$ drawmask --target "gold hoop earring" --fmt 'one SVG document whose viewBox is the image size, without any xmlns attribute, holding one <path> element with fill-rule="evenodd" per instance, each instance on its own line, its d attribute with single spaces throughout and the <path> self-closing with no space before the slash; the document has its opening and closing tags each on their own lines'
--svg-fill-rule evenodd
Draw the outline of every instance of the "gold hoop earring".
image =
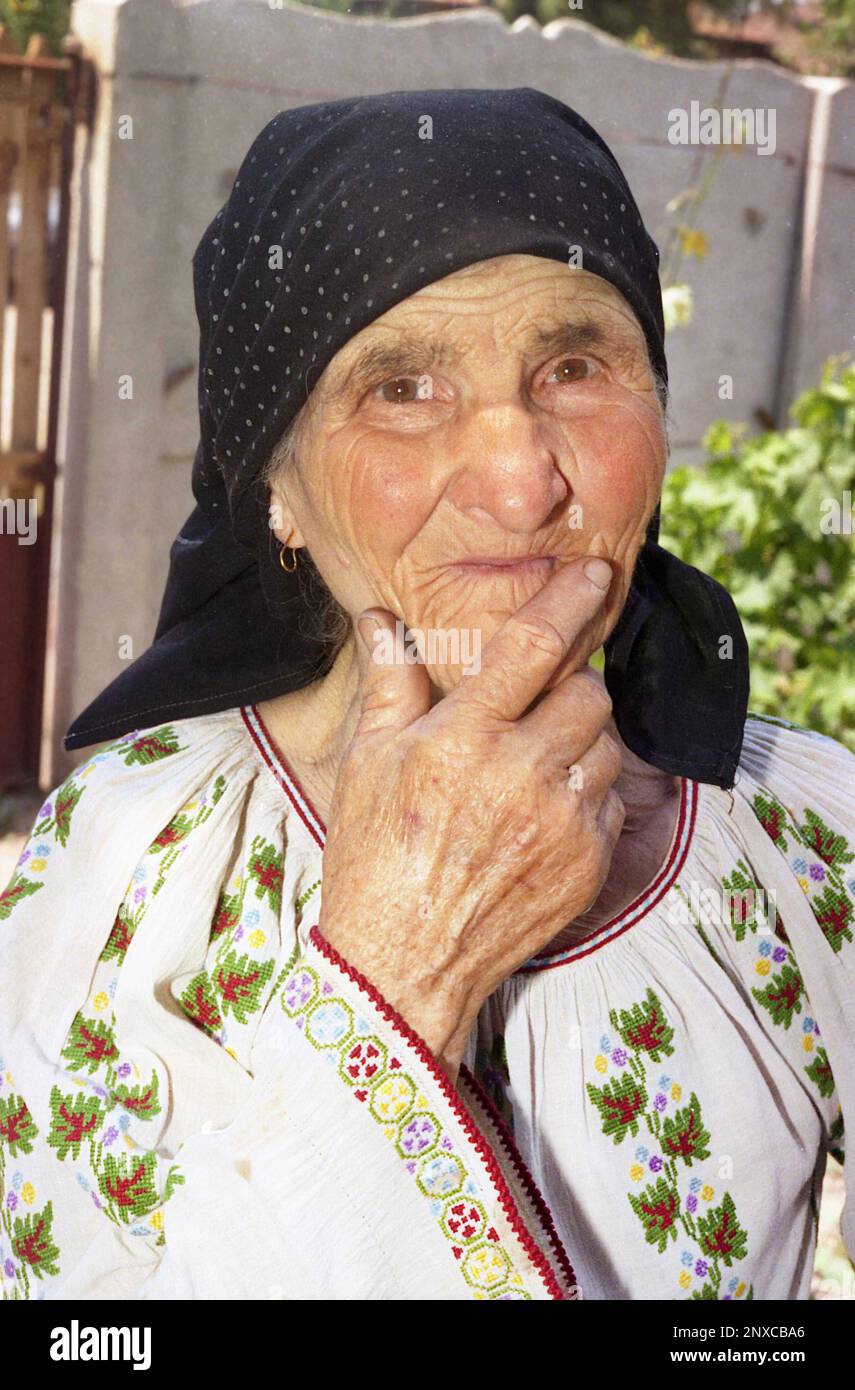
<svg viewBox="0 0 855 1390">
<path fill-rule="evenodd" d="M 297 567 L 297 552 L 293 549 L 285 544 L 280 547 L 279 557 L 279 561 L 283 570 L 288 573 L 293 573 Z M 284 554 L 287 549 L 292 549 L 293 563 L 290 567 L 285 563 Z"/>
</svg>

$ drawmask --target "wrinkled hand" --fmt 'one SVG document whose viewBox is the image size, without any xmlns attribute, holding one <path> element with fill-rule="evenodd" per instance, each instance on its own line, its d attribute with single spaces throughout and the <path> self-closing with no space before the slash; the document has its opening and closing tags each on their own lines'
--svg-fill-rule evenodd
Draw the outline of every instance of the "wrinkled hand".
<svg viewBox="0 0 855 1390">
<path fill-rule="evenodd" d="M 605 880 L 624 819 L 624 806 L 612 785 L 621 769 L 621 749 L 606 728 L 612 708 L 608 693 L 585 664 L 589 651 L 561 666 L 579 636 L 598 611 L 608 591 L 587 579 L 584 559 L 559 568 L 539 592 L 505 621 L 482 653 L 482 666 L 431 708 L 429 674 L 423 664 L 367 662 L 359 724 L 339 769 L 325 847 L 320 932 L 353 967 L 362 972 L 423 1039 L 453 1079 L 481 1004 L 501 982 L 594 903 Z M 394 633 L 394 616 L 385 610 L 371 609 L 374 623 Z"/>
</svg>

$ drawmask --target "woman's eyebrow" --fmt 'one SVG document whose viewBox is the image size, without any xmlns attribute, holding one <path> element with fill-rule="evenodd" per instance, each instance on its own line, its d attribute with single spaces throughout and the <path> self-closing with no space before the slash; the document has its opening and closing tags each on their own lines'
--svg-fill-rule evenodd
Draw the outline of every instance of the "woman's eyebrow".
<svg viewBox="0 0 855 1390">
<path fill-rule="evenodd" d="M 461 352 L 449 343 L 406 335 L 393 344 L 377 344 L 364 349 L 339 379 L 329 383 L 333 392 L 358 392 L 368 387 L 373 381 L 413 372 L 422 373 L 431 368 L 456 364 L 462 357 Z M 612 345 L 626 345 L 630 337 L 626 329 L 615 330 L 612 325 L 605 326 L 592 319 L 588 318 L 576 321 L 563 321 L 535 328 L 524 340 L 525 351 L 539 353 L 580 352 Z"/>
</svg>

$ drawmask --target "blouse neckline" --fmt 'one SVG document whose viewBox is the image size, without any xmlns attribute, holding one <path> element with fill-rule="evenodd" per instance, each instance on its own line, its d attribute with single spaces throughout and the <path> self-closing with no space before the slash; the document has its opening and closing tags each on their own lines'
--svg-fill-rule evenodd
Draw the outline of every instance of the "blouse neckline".
<svg viewBox="0 0 855 1390">
<path fill-rule="evenodd" d="M 664 862 L 640 894 L 611 919 L 568 948 L 534 956 L 515 971 L 514 975 L 528 974 L 557 967 L 589 955 L 645 918 L 670 889 L 684 865 L 693 836 L 697 818 L 699 783 L 684 777 L 680 779 L 680 800 L 676 824 Z M 274 743 L 257 706 L 240 707 L 240 713 L 257 751 L 315 842 L 323 849 L 327 836 L 327 827 L 285 759 Z"/>
</svg>

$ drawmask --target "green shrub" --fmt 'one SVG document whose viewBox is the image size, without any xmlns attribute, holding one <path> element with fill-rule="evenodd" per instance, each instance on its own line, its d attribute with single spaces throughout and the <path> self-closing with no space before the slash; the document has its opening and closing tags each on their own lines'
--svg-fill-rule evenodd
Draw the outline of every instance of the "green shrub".
<svg viewBox="0 0 855 1390">
<path fill-rule="evenodd" d="M 855 750 L 855 584 L 852 500 L 855 495 L 855 368 L 846 355 L 826 362 L 820 385 L 803 393 L 791 408 L 794 426 L 742 439 L 746 427 L 717 422 L 705 435 L 704 445 L 709 457 L 703 468 L 678 467 L 667 476 L 662 499 L 662 545 L 714 577 L 734 596 L 751 649 L 751 708 L 831 735 Z"/>
</svg>

